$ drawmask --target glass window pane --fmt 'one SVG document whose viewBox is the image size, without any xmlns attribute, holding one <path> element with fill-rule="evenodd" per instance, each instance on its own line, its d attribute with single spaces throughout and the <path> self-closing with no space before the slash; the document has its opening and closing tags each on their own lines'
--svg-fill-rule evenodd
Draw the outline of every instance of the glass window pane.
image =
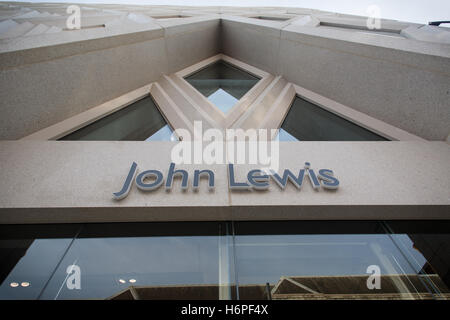
<svg viewBox="0 0 450 320">
<path fill-rule="evenodd" d="M 315 105 L 297 96 L 294 100 L 281 128 L 290 134 L 287 140 L 285 135 L 279 134 L 280 141 L 291 141 L 292 136 L 300 141 L 385 141 L 386 139 L 376 134 Z"/>
<path fill-rule="evenodd" d="M 239 299 L 374 299 L 431 299 L 450 298 L 450 221 L 389 222 L 325 221 L 268 222 L 234 222 L 234 240 L 229 223 L 215 222 L 171 223 L 124 223 L 73 225 L 54 225 L 0 226 L 0 242 L 1 274 L 0 299 L 108 299 L 237 299 L 235 283 L 237 279 Z M 79 268 L 78 288 L 75 269 L 69 269 L 73 264 Z M 372 276 L 379 274 L 379 287 Z"/>
<path fill-rule="evenodd" d="M 170 140 L 171 141 L 175 141 L 177 140 L 172 130 L 169 126 L 170 125 L 165 125 L 144 141 L 166 141 Z"/>
<path fill-rule="evenodd" d="M 53 274 L 57 265 L 62 258 L 69 247 L 80 226 L 74 225 L 67 225 L 55 227 L 42 225 L 38 226 L 16 226 L 2 225 L 0 229 L 0 299 L 37 299 Z"/>
<path fill-rule="evenodd" d="M 122 140 L 131 141 L 153 141 L 170 141 L 172 138 L 172 131 L 159 111 L 156 105 L 150 96 L 148 96 L 116 112 L 101 119 L 78 130 L 60 139 L 61 140 L 85 140 L 108 141 L 118 141 Z"/>
<path fill-rule="evenodd" d="M 269 283 L 272 299 L 430 299 L 440 296 L 450 297 L 449 285 L 444 276 L 430 269 L 417 268 L 410 258 L 386 230 L 384 223 L 376 222 L 306 222 L 235 223 L 235 231 L 236 273 L 238 277 L 239 294 L 241 299 L 267 299 L 263 288 Z M 428 257 L 421 250 L 412 254 L 419 265 L 426 265 Z M 404 241 L 409 249 L 413 248 L 413 238 L 407 234 L 395 234 L 399 241 Z M 375 273 L 379 274 L 379 288 L 375 278 L 369 278 Z M 445 237 L 439 241 L 449 244 L 448 231 Z M 449 252 L 442 252 L 448 261 Z"/>
<path fill-rule="evenodd" d="M 259 78 L 244 71 L 223 61 L 218 61 L 191 75 L 184 78 L 189 83 L 206 97 L 221 110 L 225 113 L 229 111 L 259 80 Z"/>
<path fill-rule="evenodd" d="M 442 290 L 441 280 L 448 287 L 450 287 L 450 221 L 423 221 L 419 223 L 414 223 L 406 221 L 395 221 L 387 224 L 393 240 L 407 258 L 416 273 L 421 275 L 425 284 L 435 291 L 439 293 L 438 297 L 448 297 L 448 291 Z"/>
<path fill-rule="evenodd" d="M 222 231 L 220 223 L 134 223 L 130 224 L 113 224 L 87 225 L 74 242 L 68 251 L 43 294 L 42 299 L 81 299 L 92 298 L 133 299 L 133 295 L 138 295 L 140 299 L 209 299 L 230 298 L 228 259 L 222 263 L 220 259 L 223 239 L 220 235 Z M 66 271 L 69 265 L 78 265 L 81 272 L 81 290 L 67 288 L 68 275 Z"/>
<path fill-rule="evenodd" d="M 235 98 L 224 90 L 223 89 L 219 89 L 216 91 L 208 97 L 209 102 L 210 101 L 219 108 L 222 112 L 227 113 L 238 101 L 239 100 Z"/>
</svg>

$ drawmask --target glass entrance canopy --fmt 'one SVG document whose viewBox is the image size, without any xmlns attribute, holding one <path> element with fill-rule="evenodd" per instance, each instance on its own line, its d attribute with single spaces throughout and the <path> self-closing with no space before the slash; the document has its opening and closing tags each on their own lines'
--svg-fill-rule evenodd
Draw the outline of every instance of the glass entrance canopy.
<svg viewBox="0 0 450 320">
<path fill-rule="evenodd" d="M 223 112 L 226 113 L 234 107 L 237 103 L 260 79 L 257 77 L 221 60 L 220 60 L 191 75 L 185 77 L 185 80 L 205 96 L 211 102 Z"/>
</svg>

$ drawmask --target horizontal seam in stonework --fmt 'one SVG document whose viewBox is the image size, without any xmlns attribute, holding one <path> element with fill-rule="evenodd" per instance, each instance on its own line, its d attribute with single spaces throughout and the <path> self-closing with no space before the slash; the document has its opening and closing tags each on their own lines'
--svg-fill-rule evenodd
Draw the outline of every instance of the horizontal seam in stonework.
<svg viewBox="0 0 450 320">
<path fill-rule="evenodd" d="M 436 70 L 424 68 L 414 65 L 403 63 L 396 61 L 388 59 L 382 59 L 373 57 L 366 55 L 361 54 L 357 54 L 353 52 L 342 50 L 335 49 L 327 47 L 300 41 L 293 40 L 284 38 L 283 40 L 310 46 L 337 52 L 349 54 L 378 61 L 387 62 L 420 70 L 443 75 L 450 78 L 450 74 Z M 389 48 L 383 47 L 379 47 L 372 45 L 361 44 L 367 46 L 373 46 L 377 48 L 396 50 L 398 49 Z M 426 54 L 404 51 L 404 52 L 413 54 L 426 55 Z M 345 40 L 332 39 L 338 41 L 347 41 Z M 441 57 L 437 56 L 439 58 L 446 59 L 445 57 Z M 360 44 L 359 42 L 355 44 Z M 402 51 L 401 49 L 397 51 Z"/>
<path fill-rule="evenodd" d="M 424 68 L 414 65 L 399 62 L 393 60 L 376 58 L 368 55 L 357 54 L 351 51 L 341 50 L 330 48 L 331 47 L 322 46 L 302 41 L 295 40 L 284 38 L 281 35 L 279 36 L 269 34 L 265 35 L 265 36 L 277 39 L 284 40 L 292 42 L 306 45 L 314 47 L 342 53 L 345 53 L 370 59 L 380 61 L 390 62 L 396 64 L 413 68 L 430 72 L 435 73 L 441 74 L 450 78 L 450 74 L 436 70 Z M 390 50 L 395 50 L 407 53 L 407 54 L 428 55 L 433 56 L 433 55 L 425 53 L 407 51 L 405 50 L 391 48 L 356 42 L 354 42 L 347 40 L 329 38 L 336 41 L 349 42 L 347 43 L 366 46 L 372 46 L 372 47 Z M 328 38 L 324 37 L 319 36 L 293 32 L 294 33 L 308 36 L 321 38 L 328 39 Z M 252 31 L 259 33 L 263 33 L 262 31 L 256 30 L 249 27 Z M 449 59 L 445 57 L 436 56 L 434 57 L 445 59 Z M 287 26 L 282 28 L 280 34 L 285 30 Z M 248 23 L 238 22 L 244 25 L 249 25 Z M 260 27 L 265 27 L 264 25 Z"/>
<path fill-rule="evenodd" d="M 122 47 L 139 43 L 161 39 L 165 39 L 164 35 L 159 37 L 157 37 L 143 40 L 133 41 L 125 44 L 121 44 L 113 46 L 106 46 L 102 48 L 94 49 L 76 53 L 58 56 L 53 58 L 45 59 L 38 59 L 35 61 L 27 63 L 2 67 L 0 65 L 0 71 L 16 69 L 20 69 L 20 68 L 29 66 L 35 64 L 49 62 L 67 58 L 81 55 L 89 53 Z M 71 42 L 60 44 L 54 46 L 62 46 L 71 44 Z M 88 41 L 94 41 L 99 39 L 91 39 L 89 40 L 83 40 L 79 42 Z M 24 50 L 29 50 L 31 51 L 35 49 L 41 49 L 39 48 L 30 48 Z M 14 52 L 9 52 L 9 54 L 14 54 Z M 42 47 L 45 48 L 47 47 Z M 1 52 L 0 55 L 1 57 Z"/>
</svg>

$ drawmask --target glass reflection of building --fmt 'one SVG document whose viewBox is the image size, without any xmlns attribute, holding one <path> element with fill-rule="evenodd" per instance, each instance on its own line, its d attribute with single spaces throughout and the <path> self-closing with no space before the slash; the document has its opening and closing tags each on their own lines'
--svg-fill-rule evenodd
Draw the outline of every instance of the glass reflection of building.
<svg viewBox="0 0 450 320">
<path fill-rule="evenodd" d="M 2 226 L 2 261 L 0 299 L 77 299 L 81 298 L 144 299 L 385 299 L 444 299 L 449 297 L 449 222 L 441 222 L 437 229 L 434 223 L 414 222 L 361 222 L 355 221 L 291 222 L 215 222 L 94 224 L 57 226 L 53 225 L 33 226 Z M 81 271 L 81 290 L 69 289 L 67 267 L 71 265 L 78 265 Z M 380 289 L 368 289 L 367 282 L 371 273 L 367 268 L 374 265 L 380 268 Z"/>
</svg>

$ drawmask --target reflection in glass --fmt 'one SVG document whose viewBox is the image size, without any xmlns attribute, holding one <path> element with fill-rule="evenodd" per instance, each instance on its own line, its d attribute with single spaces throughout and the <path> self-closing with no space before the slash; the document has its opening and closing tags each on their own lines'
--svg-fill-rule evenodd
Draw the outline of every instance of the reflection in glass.
<svg viewBox="0 0 450 320">
<path fill-rule="evenodd" d="M 122 109 L 80 129 L 60 139 L 61 140 L 83 140 L 106 141 L 169 141 L 173 140 L 172 131 L 159 111 L 156 105 L 150 96 L 148 96 Z"/>
<path fill-rule="evenodd" d="M 275 138 L 278 139 L 280 141 L 286 142 L 291 141 L 298 141 L 298 139 L 293 136 L 285 130 L 282 128 L 280 128 L 278 134 L 279 135 Z"/>
<path fill-rule="evenodd" d="M 279 133 L 279 137 L 280 141 L 292 141 L 293 138 L 299 141 L 385 141 L 386 139 L 349 121 L 342 118 L 308 101 L 297 96 L 294 100 L 286 117 L 280 129 L 285 131 L 290 135 Z"/>
<path fill-rule="evenodd" d="M 166 141 L 170 140 L 171 141 L 175 141 L 177 140 L 173 134 L 172 135 L 173 132 L 171 128 L 167 124 L 161 128 L 156 132 L 144 141 Z"/>
<path fill-rule="evenodd" d="M 438 278 L 430 279 L 427 283 L 434 291 L 440 293 L 437 297 L 448 297 L 448 291 L 442 289 L 439 281 L 443 281 L 447 287 L 450 287 L 450 225 L 449 221 L 422 221 L 418 223 L 412 223 L 401 221 L 390 222 L 386 225 L 392 240 L 407 258 L 417 274 L 425 275 L 430 274 L 436 274 Z"/>
<path fill-rule="evenodd" d="M 236 273 L 238 277 L 240 299 L 265 299 L 264 287 L 269 284 L 272 299 L 417 299 L 450 298 L 448 283 L 433 269 L 423 269 L 429 264 L 423 254 L 417 250 L 411 255 L 404 252 L 393 239 L 391 234 L 386 234 L 384 223 L 370 222 L 320 223 L 303 222 L 290 225 L 280 223 L 263 224 L 237 223 L 235 230 Z M 407 234 L 396 234 L 397 240 L 402 241 L 406 249 L 411 251 L 415 244 Z M 380 287 L 375 289 L 368 286 L 369 276 L 375 272 L 373 268 L 379 271 Z M 449 242 L 450 238 L 448 234 L 436 243 L 437 247 Z M 260 290 L 256 295 L 254 288 L 259 286 Z M 448 258 L 449 252 L 442 254 Z"/>
<path fill-rule="evenodd" d="M 227 113 L 238 101 L 238 99 L 237 99 L 222 89 L 218 89 L 218 90 L 211 94 L 208 98 L 209 102 L 210 101 L 218 107 L 222 112 Z"/>
<path fill-rule="evenodd" d="M 259 299 L 450 299 L 450 221 L 391 222 L 325 221 L 268 222 L 116 223 L 112 224 L 0 226 L 0 299 Z M 369 287 L 368 282 L 373 275 L 379 275 L 380 287 Z M 79 289 L 76 285 L 77 273 L 71 265 L 79 268 Z"/>
<path fill-rule="evenodd" d="M 54 228 L 45 225 L 37 226 L 32 225 L 28 226 L 8 226 L 2 225 L 0 229 L 0 299 L 35 299 L 39 298 L 42 291 L 53 274 L 56 267 L 68 249 L 79 227 L 76 225 L 70 225 L 60 226 L 58 231 Z"/>
<path fill-rule="evenodd" d="M 187 223 L 180 223 L 176 227 L 170 224 L 155 224 L 151 227 L 147 224 L 124 226 L 132 232 L 124 234 L 120 225 L 114 224 L 103 226 L 110 231 L 106 234 L 96 226 L 91 226 L 84 229 L 76 239 L 49 283 L 42 297 L 48 299 L 122 298 L 132 292 L 141 298 L 150 299 L 175 299 L 198 298 L 219 299 L 221 293 L 219 287 L 220 283 L 219 258 L 220 246 L 219 223 L 197 224 L 198 234 L 182 231 L 185 228 L 193 229 L 193 224 Z M 81 290 L 71 290 L 64 285 L 67 280 L 66 267 L 73 264 L 79 265 L 82 273 Z"/>
<path fill-rule="evenodd" d="M 224 113 L 228 112 L 259 80 L 259 78 L 244 71 L 223 61 L 218 61 L 193 74 L 186 77 L 185 80 L 189 82 L 189 83 L 206 97 Z"/>
</svg>

